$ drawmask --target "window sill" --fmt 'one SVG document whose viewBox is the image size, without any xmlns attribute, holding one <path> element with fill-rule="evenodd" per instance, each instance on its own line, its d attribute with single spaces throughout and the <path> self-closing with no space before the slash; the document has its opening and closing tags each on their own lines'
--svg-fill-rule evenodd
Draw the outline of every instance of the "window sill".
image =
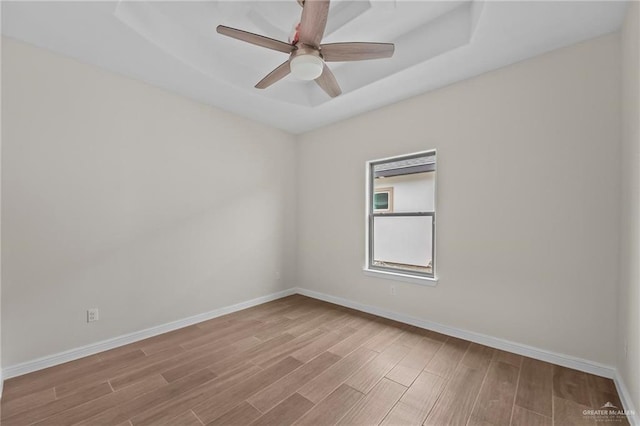
<svg viewBox="0 0 640 426">
<path fill-rule="evenodd" d="M 429 286 L 433 287 L 437 286 L 438 280 L 437 276 L 433 278 L 427 277 L 419 277 L 417 276 L 399 273 L 383 271 L 371 269 L 364 267 L 363 271 L 365 275 L 373 277 L 382 279 L 386 279 L 405 282 L 415 284 Z"/>
</svg>

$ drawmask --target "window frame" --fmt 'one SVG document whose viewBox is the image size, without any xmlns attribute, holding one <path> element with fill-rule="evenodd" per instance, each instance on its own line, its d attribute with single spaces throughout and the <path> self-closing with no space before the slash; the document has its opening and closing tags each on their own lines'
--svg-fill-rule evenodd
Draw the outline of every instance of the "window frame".
<svg viewBox="0 0 640 426">
<path fill-rule="evenodd" d="M 436 166 L 435 170 L 437 174 L 437 154 L 436 149 L 423 151 L 367 161 L 365 177 L 366 185 L 365 222 L 365 264 L 363 269 L 366 274 L 380 278 L 385 278 L 414 283 L 433 286 L 438 282 L 436 264 L 436 223 L 437 201 L 437 184 L 438 178 L 436 173 L 434 187 L 434 210 L 430 212 L 413 212 L 401 213 L 391 212 L 387 213 L 375 212 L 373 204 L 375 190 L 374 165 L 428 156 L 434 156 Z M 373 221 L 375 217 L 401 217 L 404 216 L 432 216 L 432 270 L 431 274 L 415 271 L 373 265 L 374 233 Z"/>
</svg>

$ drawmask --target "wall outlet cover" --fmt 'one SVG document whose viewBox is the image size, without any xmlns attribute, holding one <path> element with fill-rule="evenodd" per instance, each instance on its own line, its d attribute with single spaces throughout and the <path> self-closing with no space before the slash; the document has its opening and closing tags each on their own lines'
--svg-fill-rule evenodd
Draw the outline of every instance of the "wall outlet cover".
<svg viewBox="0 0 640 426">
<path fill-rule="evenodd" d="M 94 322 L 99 320 L 99 313 L 98 308 L 87 309 L 87 322 Z"/>
</svg>

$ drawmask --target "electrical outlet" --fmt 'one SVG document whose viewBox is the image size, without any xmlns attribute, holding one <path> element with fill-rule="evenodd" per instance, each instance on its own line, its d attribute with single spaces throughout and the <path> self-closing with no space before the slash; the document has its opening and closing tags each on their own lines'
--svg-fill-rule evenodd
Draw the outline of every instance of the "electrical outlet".
<svg viewBox="0 0 640 426">
<path fill-rule="evenodd" d="M 99 320 L 99 312 L 98 308 L 93 308 L 88 310 L 87 311 L 87 322 L 94 322 Z"/>
<path fill-rule="evenodd" d="M 391 285 L 390 288 L 390 295 L 395 296 L 396 294 L 396 287 L 395 285 Z"/>
</svg>

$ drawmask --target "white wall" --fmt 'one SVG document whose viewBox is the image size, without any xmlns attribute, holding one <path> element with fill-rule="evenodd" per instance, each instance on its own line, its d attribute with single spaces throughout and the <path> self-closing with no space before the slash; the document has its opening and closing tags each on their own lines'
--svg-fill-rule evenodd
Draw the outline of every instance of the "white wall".
<svg viewBox="0 0 640 426">
<path fill-rule="evenodd" d="M 282 132 L 129 79 L 3 37 L 2 62 L 2 150 L 2 293 L 3 361 L 4 367 L 265 295 L 291 286 L 295 239 L 294 137 Z M 99 307 L 100 322 L 86 324 L 86 308 Z"/>
<path fill-rule="evenodd" d="M 2 268 L 1 243 L 0 246 L 0 400 L 2 397 L 4 377 L 2 369 L 3 364 L 2 363 Z M 2 107 L 0 101 L 0 240 L 1 242 L 2 226 L 1 214 L 2 208 L 1 183 L 2 169 L 1 162 L 2 142 L 1 130 L 2 126 Z M 0 79 L 1 81 L 2 69 L 2 57 L 1 53 L 2 49 L 2 45 L 0 42 Z M 2 85 L 0 82 L 0 99 L 2 99 Z M 0 23 L 2 19 L 2 7 L 0 7 Z"/>
<path fill-rule="evenodd" d="M 621 35 L 622 49 L 622 145 L 621 156 L 622 160 L 621 175 L 622 202 L 621 239 L 621 263 L 619 301 L 618 347 L 619 351 L 618 367 L 631 395 L 636 410 L 640 408 L 640 225 L 640 86 L 640 3 L 631 2 Z"/>
<path fill-rule="evenodd" d="M 310 289 L 408 315 L 610 365 L 616 363 L 616 287 L 619 235 L 619 182 L 620 150 L 619 39 L 617 33 L 559 50 L 300 136 L 299 171 L 298 236 L 298 282 Z M 365 224 L 365 161 L 435 148 L 438 152 L 437 231 L 438 286 L 434 288 L 376 278 L 363 275 Z M 340 210 L 328 212 L 316 206 L 337 205 Z M 389 284 L 397 284 L 397 297 L 389 296 Z M 326 164 L 332 164 L 331 174 L 326 174 Z"/>
</svg>

